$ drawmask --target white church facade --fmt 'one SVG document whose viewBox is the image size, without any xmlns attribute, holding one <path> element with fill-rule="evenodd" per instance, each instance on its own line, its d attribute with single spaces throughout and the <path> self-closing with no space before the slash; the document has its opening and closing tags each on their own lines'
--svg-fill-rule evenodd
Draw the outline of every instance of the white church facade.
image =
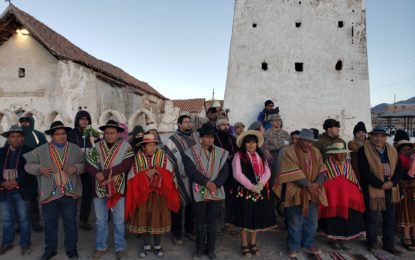
<svg viewBox="0 0 415 260">
<path fill-rule="evenodd" d="M 23 115 L 32 114 L 36 121 L 36 128 L 43 130 L 48 128 L 53 121 L 58 119 L 73 127 L 73 119 L 79 109 L 85 109 L 91 114 L 94 127 L 105 123 L 108 119 L 113 118 L 128 125 L 132 128 L 135 124 L 147 125 L 151 124 L 159 126 L 163 124 L 170 124 L 166 131 L 174 131 L 177 110 L 165 112 L 166 108 L 172 110 L 172 102 L 146 83 L 136 79 L 121 69 L 104 61 L 98 59 L 90 55 L 73 44 L 68 40 L 42 23 L 13 5 L 9 5 L 0 17 L 0 122 L 4 132 L 10 124 L 17 123 L 19 117 Z"/>
</svg>

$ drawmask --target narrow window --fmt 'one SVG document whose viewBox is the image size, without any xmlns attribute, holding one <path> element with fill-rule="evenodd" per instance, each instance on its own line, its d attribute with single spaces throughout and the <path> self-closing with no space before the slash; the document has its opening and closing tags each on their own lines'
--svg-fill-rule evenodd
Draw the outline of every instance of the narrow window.
<svg viewBox="0 0 415 260">
<path fill-rule="evenodd" d="M 263 71 L 267 71 L 268 69 L 268 64 L 266 62 L 262 62 L 261 67 Z"/>
<path fill-rule="evenodd" d="M 18 74 L 19 78 L 21 78 L 25 77 L 25 69 L 23 68 L 19 68 L 18 70 Z"/>
<path fill-rule="evenodd" d="M 301 22 L 296 22 L 295 25 L 298 29 L 301 25 Z"/>
<path fill-rule="evenodd" d="M 341 28 L 344 26 L 344 22 L 342 21 L 338 21 L 338 27 Z"/>
<path fill-rule="evenodd" d="M 295 70 L 298 72 L 302 72 L 303 70 L 303 63 L 296 62 L 295 65 Z"/>
<path fill-rule="evenodd" d="M 340 60 L 338 60 L 335 66 L 335 68 L 338 72 L 339 71 L 341 70 L 343 65 L 342 66 L 342 61 Z"/>
<path fill-rule="evenodd" d="M 252 25 L 253 28 L 256 28 L 257 26 L 256 22 L 255 24 L 254 22 Z"/>
</svg>

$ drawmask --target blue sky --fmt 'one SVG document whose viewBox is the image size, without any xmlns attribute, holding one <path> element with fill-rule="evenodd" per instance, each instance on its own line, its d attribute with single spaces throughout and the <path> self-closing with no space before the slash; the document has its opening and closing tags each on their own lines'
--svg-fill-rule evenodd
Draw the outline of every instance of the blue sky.
<svg viewBox="0 0 415 260">
<path fill-rule="evenodd" d="M 114 64 L 139 79 L 147 82 L 170 99 L 187 98 L 211 98 L 213 87 L 217 98 L 223 98 L 225 86 L 232 26 L 234 0 L 123 0 L 59 0 L 38 0 L 34 1 L 22 0 L 14 0 L 13 3 L 67 38 L 79 47 L 98 58 Z M 415 0 L 366 0 L 369 70 L 372 106 L 384 102 L 392 103 L 396 93 L 397 100 L 404 100 L 415 95 Z M 0 11 L 8 7 L 6 2 L 0 1 Z"/>
</svg>

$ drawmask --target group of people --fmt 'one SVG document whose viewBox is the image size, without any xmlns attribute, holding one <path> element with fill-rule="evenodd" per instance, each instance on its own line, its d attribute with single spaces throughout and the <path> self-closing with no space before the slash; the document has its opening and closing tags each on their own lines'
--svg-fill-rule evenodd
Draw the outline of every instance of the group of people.
<svg viewBox="0 0 415 260">
<path fill-rule="evenodd" d="M 239 233 L 242 256 L 260 255 L 257 239 L 258 232 L 277 228 L 277 215 L 285 215 L 288 256 L 295 258 L 301 249 L 306 253 L 317 255 L 321 253 L 314 240 L 318 228 L 326 236 L 331 247 L 337 250 L 348 250 L 345 241 L 366 236 L 368 250 L 377 250 L 378 213 L 382 211 L 383 233 L 383 249 L 395 255 L 402 254 L 394 245 L 395 225 L 402 227 L 402 247 L 415 252 L 415 176 L 414 145 L 404 131 L 394 146 L 385 142 L 388 134 L 384 127 L 376 125 L 370 133 L 361 121 L 353 128 L 354 139 L 347 144 L 339 135 L 340 123 L 334 119 L 326 119 L 323 125 L 325 132 L 318 136 L 316 129 L 306 128 L 289 133 L 284 130 L 281 116 L 271 100 L 267 100 L 257 120 L 246 130 L 243 122 L 237 122 L 231 127 L 226 114 L 218 107 L 209 110 L 209 121 L 194 131 L 190 115 L 182 115 L 178 118 L 176 131 L 163 143 L 156 130 L 135 126 L 129 138 L 124 126 L 112 119 L 98 128 L 103 134 L 91 128 L 91 117 L 87 111 L 79 111 L 75 118 L 75 127 L 71 128 L 56 120 L 45 133 L 50 141 L 33 129 L 33 117 L 20 118 L 20 125 L 12 125 L 8 131 L 1 134 L 7 139 L 6 145 L 0 149 L 0 166 L 3 170 L 0 182 L 0 203 L 2 214 L 3 233 L 0 255 L 12 249 L 15 236 L 16 222 L 20 235 L 21 255 L 30 254 L 31 227 L 37 230 L 42 228 L 39 222 L 39 201 L 42 209 L 45 237 L 45 250 L 42 259 L 50 259 L 57 254 L 59 218 L 63 220 L 65 249 L 69 259 L 78 259 L 77 201 L 81 202 L 79 218 L 79 228 L 90 231 L 89 217 L 93 205 L 96 221 L 96 240 L 91 259 L 98 259 L 108 252 L 108 226 L 110 217 L 114 228 L 114 248 L 118 259 L 126 259 L 126 231 L 139 235 L 142 242 L 138 255 L 143 258 L 153 252 L 158 257 L 163 257 L 162 235 L 171 232 L 174 245 L 182 245 L 184 236 L 195 241 L 194 259 L 200 259 L 205 255 L 210 259 L 215 259 L 216 238 L 222 201 L 224 202 L 224 232 Z"/>
</svg>

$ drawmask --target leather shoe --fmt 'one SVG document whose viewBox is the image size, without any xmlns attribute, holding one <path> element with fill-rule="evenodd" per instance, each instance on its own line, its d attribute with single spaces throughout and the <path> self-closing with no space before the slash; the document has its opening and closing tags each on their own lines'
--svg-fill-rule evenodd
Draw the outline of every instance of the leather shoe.
<svg viewBox="0 0 415 260">
<path fill-rule="evenodd" d="M 32 223 L 32 228 L 35 232 L 39 233 L 43 231 L 43 228 L 39 222 L 36 222 Z"/>
<path fill-rule="evenodd" d="M 2 245 L 0 248 L 0 255 L 2 255 L 6 253 L 8 251 L 13 249 L 13 245 Z"/>
<path fill-rule="evenodd" d="M 92 226 L 87 222 L 89 221 L 81 221 L 80 224 L 80 228 L 86 231 L 90 231 L 92 230 Z"/>
<path fill-rule="evenodd" d="M 45 252 L 41 258 L 41 260 L 48 260 L 52 258 L 57 255 L 57 252 L 55 251 L 48 251 L 50 252 Z"/>
<path fill-rule="evenodd" d="M 396 247 L 392 245 L 390 246 L 383 246 L 383 250 L 384 250 L 394 255 L 399 256 L 403 253 L 400 250 L 396 249 Z"/>
<path fill-rule="evenodd" d="M 70 251 L 69 251 L 66 253 L 69 259 L 78 259 L 79 257 L 77 250 L 72 250 Z"/>
<path fill-rule="evenodd" d="M 341 247 L 337 241 L 338 240 L 330 240 L 328 243 L 330 246 L 331 247 L 336 250 L 341 250 Z"/>
</svg>

